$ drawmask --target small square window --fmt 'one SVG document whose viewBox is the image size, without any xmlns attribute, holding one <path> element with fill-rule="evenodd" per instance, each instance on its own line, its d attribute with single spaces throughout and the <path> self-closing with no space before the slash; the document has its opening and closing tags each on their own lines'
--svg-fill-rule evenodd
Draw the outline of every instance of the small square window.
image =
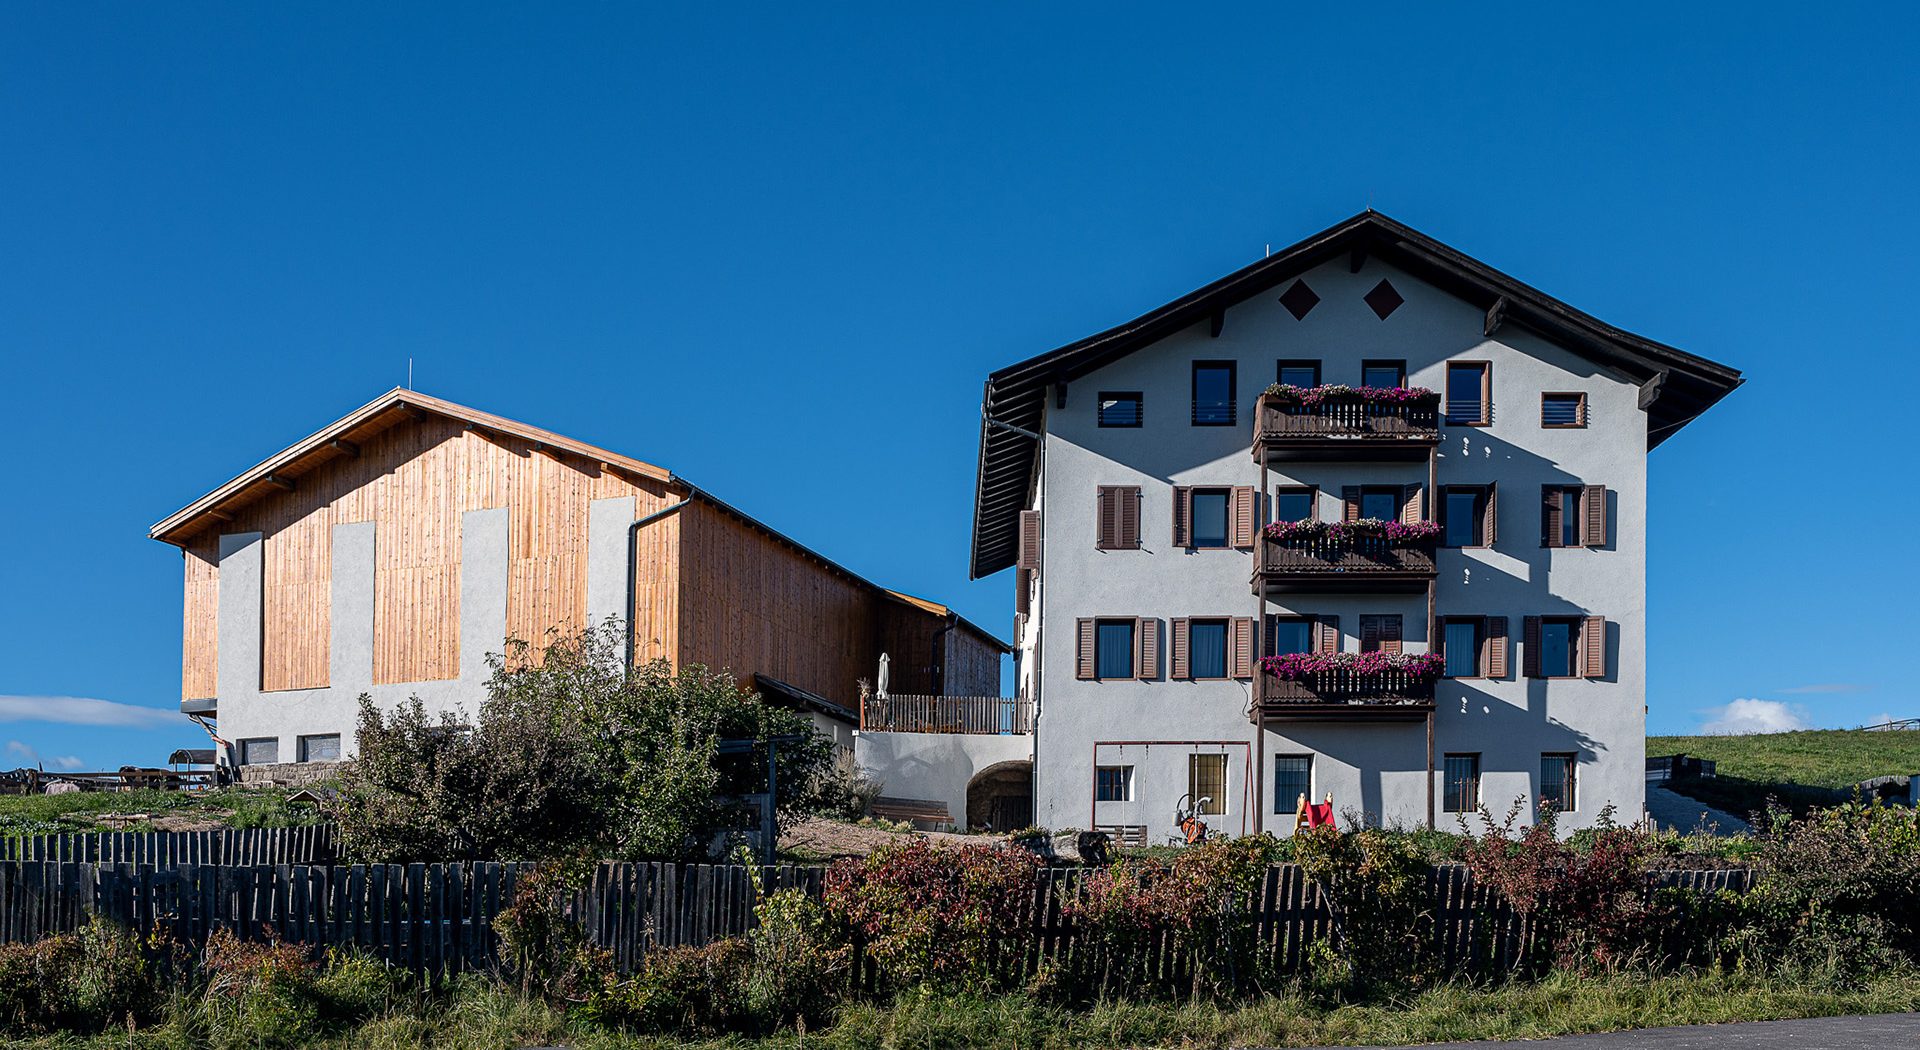
<svg viewBox="0 0 1920 1050">
<path fill-rule="evenodd" d="M 1446 486 L 1443 491 L 1440 507 L 1440 519 L 1443 531 L 1442 542 L 1444 546 L 1460 548 L 1486 547 L 1491 545 L 1489 514 L 1492 492 L 1490 486 Z"/>
<path fill-rule="evenodd" d="M 244 765 L 274 764 L 279 762 L 278 747 L 278 738 L 251 738 L 239 740 L 240 763 Z"/>
<path fill-rule="evenodd" d="M 1443 774 L 1443 789 L 1444 811 L 1451 813 L 1473 812 L 1480 805 L 1480 754 L 1469 754 L 1449 754 L 1444 757 Z"/>
<path fill-rule="evenodd" d="M 341 736 L 337 734 L 303 735 L 298 740 L 300 762 L 335 762 L 341 759 Z"/>
<path fill-rule="evenodd" d="M 1190 494 L 1191 546 L 1198 548 L 1224 548 L 1229 546 L 1229 532 L 1231 491 L 1227 489 L 1193 489 Z"/>
<path fill-rule="evenodd" d="M 1225 754 L 1194 754 L 1189 756 L 1189 789 L 1190 801 L 1201 815 L 1217 816 L 1226 814 L 1228 758 Z"/>
<path fill-rule="evenodd" d="M 1295 359 L 1278 361 L 1277 378 L 1278 383 L 1302 388 L 1312 388 L 1320 385 L 1321 365 L 1319 360 Z"/>
<path fill-rule="evenodd" d="M 1311 799 L 1312 755 L 1275 755 L 1274 760 L 1275 783 L 1274 790 L 1274 812 L 1278 814 L 1295 813 L 1302 796 Z"/>
<path fill-rule="evenodd" d="M 1139 392 L 1101 392 L 1098 398 L 1098 426 L 1104 428 L 1140 428 L 1143 424 L 1143 395 Z"/>
<path fill-rule="evenodd" d="M 1584 428 L 1587 424 L 1587 401 L 1585 393 L 1542 393 L 1542 427 L 1547 428 Z"/>
<path fill-rule="evenodd" d="M 1096 773 L 1096 789 L 1095 800 L 1099 802 L 1127 802 L 1132 800 L 1133 766 L 1129 765 L 1097 766 Z"/>
<path fill-rule="evenodd" d="M 1362 489 L 1360 496 L 1359 518 L 1392 522 L 1398 520 L 1404 491 L 1397 487 L 1367 487 Z"/>
<path fill-rule="evenodd" d="M 1539 674 L 1547 678 L 1570 678 L 1576 676 L 1575 658 L 1579 626 L 1578 618 L 1542 618 L 1540 629 Z"/>
<path fill-rule="evenodd" d="M 1135 677 L 1134 667 L 1135 645 L 1135 622 L 1130 619 L 1097 621 L 1095 635 L 1095 674 L 1098 679 L 1127 679 Z"/>
<path fill-rule="evenodd" d="M 1365 360 L 1362 365 L 1362 386 L 1373 388 L 1389 388 L 1404 387 L 1406 382 L 1406 365 L 1404 360 Z"/>
<path fill-rule="evenodd" d="M 1446 422 L 1451 425 L 1476 426 L 1489 425 L 1491 417 L 1490 365 L 1485 362 L 1454 362 L 1448 364 L 1446 379 Z"/>
<path fill-rule="evenodd" d="M 1188 625 L 1189 674 L 1192 679 L 1223 679 L 1227 677 L 1227 623 L 1224 619 L 1191 620 Z"/>
<path fill-rule="evenodd" d="M 1551 805 L 1556 813 L 1574 812 L 1576 802 L 1576 787 L 1577 755 L 1570 753 L 1543 753 L 1541 757 L 1541 775 L 1539 797 L 1541 803 Z"/>
<path fill-rule="evenodd" d="M 1197 361 L 1193 363 L 1192 386 L 1192 425 L 1197 426 L 1233 426 L 1236 422 L 1236 364 L 1230 361 Z"/>
<path fill-rule="evenodd" d="M 1314 515 L 1315 491 L 1312 487 L 1284 487 L 1275 490 L 1273 506 L 1275 520 L 1293 522 L 1312 520 Z"/>
</svg>

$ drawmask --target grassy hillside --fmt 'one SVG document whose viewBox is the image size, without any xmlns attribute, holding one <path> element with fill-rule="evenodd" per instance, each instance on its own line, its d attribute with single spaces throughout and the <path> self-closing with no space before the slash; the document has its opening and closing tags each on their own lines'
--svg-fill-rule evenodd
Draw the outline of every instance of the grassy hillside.
<svg viewBox="0 0 1920 1050">
<path fill-rule="evenodd" d="M 1668 786 L 1681 793 L 1742 817 L 1764 808 L 1770 798 L 1799 813 L 1815 805 L 1827 805 L 1848 799 L 1853 784 L 1882 775 L 1920 773 L 1920 731 L 1819 730 L 1787 733 L 1737 736 L 1656 736 L 1647 738 L 1648 756 L 1682 753 L 1717 762 L 1717 777 L 1677 780 Z"/>
<path fill-rule="evenodd" d="M 57 795 L 0 796 L 0 837 L 106 830 L 187 830 L 218 827 L 286 827 L 318 822 L 320 818 L 313 806 L 290 806 L 286 801 L 287 792 L 275 789 L 228 790 L 187 792 L 140 790 L 124 792 L 86 792 Z"/>
</svg>

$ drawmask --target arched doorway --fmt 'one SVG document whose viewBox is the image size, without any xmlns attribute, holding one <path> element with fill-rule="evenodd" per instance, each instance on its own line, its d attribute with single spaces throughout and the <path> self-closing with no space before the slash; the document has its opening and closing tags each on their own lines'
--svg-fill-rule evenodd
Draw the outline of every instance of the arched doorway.
<svg viewBox="0 0 1920 1050">
<path fill-rule="evenodd" d="M 1031 760 L 1015 760 L 993 764 L 975 774 L 969 782 L 967 790 L 966 823 L 969 828 L 987 828 L 1000 832 L 1008 832 L 1030 826 L 1033 820 L 1032 765 Z"/>
</svg>

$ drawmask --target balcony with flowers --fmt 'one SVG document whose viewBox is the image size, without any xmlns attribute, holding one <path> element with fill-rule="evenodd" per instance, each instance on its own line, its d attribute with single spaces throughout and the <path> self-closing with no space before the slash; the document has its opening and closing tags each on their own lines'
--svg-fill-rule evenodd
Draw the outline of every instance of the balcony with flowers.
<svg viewBox="0 0 1920 1050">
<path fill-rule="evenodd" d="M 1375 651 L 1358 653 L 1299 653 L 1262 657 L 1255 681 L 1254 713 L 1257 720 L 1423 720 L 1434 708 L 1434 684 L 1445 667 L 1440 654 Z"/>
<path fill-rule="evenodd" d="M 1274 383 L 1260 396 L 1255 413 L 1254 455 L 1257 461 L 1350 459 L 1387 460 L 1424 458 L 1439 440 L 1440 400 L 1438 392 L 1422 387 L 1353 387 L 1338 383 L 1307 387 Z"/>
<path fill-rule="evenodd" d="M 1442 530 L 1436 521 L 1403 522 L 1363 517 L 1355 521 L 1327 522 L 1314 520 L 1273 522 L 1265 527 L 1257 547 L 1254 582 L 1269 593 L 1326 593 L 1331 592 L 1420 593 L 1435 576 L 1434 550 Z"/>
</svg>

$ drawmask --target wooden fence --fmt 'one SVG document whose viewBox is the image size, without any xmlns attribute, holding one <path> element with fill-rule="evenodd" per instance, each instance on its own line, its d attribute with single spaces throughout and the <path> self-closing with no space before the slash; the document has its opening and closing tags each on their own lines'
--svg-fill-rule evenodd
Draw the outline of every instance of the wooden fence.
<svg viewBox="0 0 1920 1050">
<path fill-rule="evenodd" d="M 199 944 L 216 927 L 250 938 L 267 934 L 298 943 L 357 947 L 406 968 L 434 973 L 491 967 L 497 962 L 492 920 L 512 900 L 518 880 L 534 865 L 492 863 L 379 865 L 179 865 L 20 862 L 0 864 L 0 943 L 28 942 L 75 928 L 96 914 L 143 932 L 164 931 L 189 944 Z M 618 967 L 631 970 L 655 947 L 703 944 L 750 930 L 757 901 L 753 870 L 745 866 L 603 862 L 566 905 L 594 944 L 610 950 Z M 1457 864 L 1431 870 L 1430 915 L 1449 972 L 1485 972 L 1513 966 L 1527 935 L 1508 907 Z M 1250 936 L 1286 972 L 1301 969 L 1308 946 L 1332 932 L 1335 918 L 1320 888 L 1295 865 L 1271 867 L 1249 904 Z M 1066 905 L 1079 894 L 1089 869 L 1051 868 L 1037 874 L 1023 943 L 997 954 L 1021 981 L 1044 963 L 1063 960 L 1073 949 L 1073 927 Z M 1751 872 L 1738 870 L 1656 872 L 1651 885 L 1745 892 Z M 815 866 L 771 866 L 758 869 L 760 884 L 768 890 L 793 887 L 818 897 L 826 869 Z M 1183 962 L 1170 933 L 1162 950 L 1167 978 L 1178 981 Z"/>
<path fill-rule="evenodd" d="M 240 865 L 333 864 L 339 861 L 337 826 L 328 824 L 279 829 L 227 829 L 187 832 L 109 832 L 27 836 L 0 840 L 0 861 L 32 861 L 61 863 L 177 865 Z"/>
</svg>

